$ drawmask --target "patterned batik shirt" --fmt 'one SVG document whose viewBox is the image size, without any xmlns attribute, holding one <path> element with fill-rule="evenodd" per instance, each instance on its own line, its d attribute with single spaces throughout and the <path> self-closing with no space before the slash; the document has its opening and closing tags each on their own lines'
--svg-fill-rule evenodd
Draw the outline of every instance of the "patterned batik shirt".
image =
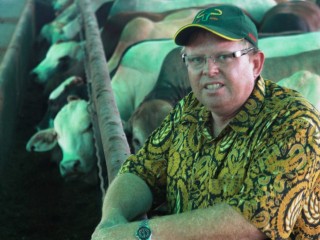
<svg viewBox="0 0 320 240">
<path fill-rule="evenodd" d="M 122 167 L 119 174 L 128 172 L 136 174 L 146 181 L 153 193 L 154 199 L 160 201 L 167 200 L 169 213 L 179 213 L 200 208 L 206 208 L 222 202 L 227 203 L 233 207 L 254 225 L 272 239 L 320 239 L 320 127 L 319 112 L 297 92 L 279 86 L 273 82 L 260 78 L 257 82 L 254 90 L 250 97 L 227 127 L 215 139 L 212 134 L 212 120 L 210 112 L 191 93 L 181 100 L 166 118 L 161 125 L 147 140 L 143 148 L 135 155 L 131 155 Z"/>
</svg>

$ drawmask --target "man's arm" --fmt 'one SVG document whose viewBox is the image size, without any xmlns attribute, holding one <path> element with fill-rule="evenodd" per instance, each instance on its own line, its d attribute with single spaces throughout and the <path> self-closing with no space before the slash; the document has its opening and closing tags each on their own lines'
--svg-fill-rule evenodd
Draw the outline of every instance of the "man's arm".
<svg viewBox="0 0 320 240">
<path fill-rule="evenodd" d="M 150 208 L 152 204 L 152 194 L 149 188 L 145 182 L 134 174 L 126 173 L 115 178 L 109 187 L 104 200 L 102 211 L 102 217 L 98 227 L 111 227 L 120 224 L 126 223 L 130 221 L 138 216 L 145 214 Z"/>
<path fill-rule="evenodd" d="M 246 220 L 244 217 L 231 207 L 226 204 L 223 204 L 205 209 L 199 209 L 188 212 L 151 219 L 148 224 L 152 232 L 152 240 L 186 240 L 190 239 L 195 240 L 211 239 L 220 240 L 253 240 L 268 239 L 265 235 Z M 97 240 L 116 240 L 120 239 L 125 240 L 136 240 L 135 233 L 139 226 L 139 221 L 125 224 L 103 229 L 95 234 L 92 239 Z"/>
<path fill-rule="evenodd" d="M 195 240 L 197 239 L 201 240 L 205 239 L 226 240 L 248 240 L 252 239 L 253 240 L 266 239 L 266 237 L 263 233 L 250 223 L 239 213 L 237 211 L 227 204 L 220 204 L 204 209 L 199 209 L 179 214 L 167 216 L 150 220 L 149 225 L 153 233 L 154 239 L 169 239 L 182 240 L 191 239 Z"/>
<path fill-rule="evenodd" d="M 265 235 L 250 223 L 239 213 L 227 204 L 220 204 L 210 208 L 194 210 L 189 212 L 150 219 L 149 223 L 152 233 L 153 239 L 173 239 L 177 240 L 196 239 L 221 239 L 225 240 L 230 239 L 252 239 L 257 240 L 266 238 Z M 132 174 L 123 174 L 116 178 L 109 188 L 104 202 L 102 218 L 93 235 L 91 240 L 118 239 L 136 239 L 134 235 L 139 226 L 139 222 L 127 223 L 131 220 L 145 213 L 150 209 L 152 201 L 152 195 L 150 190 L 146 183 L 138 177 Z"/>
</svg>

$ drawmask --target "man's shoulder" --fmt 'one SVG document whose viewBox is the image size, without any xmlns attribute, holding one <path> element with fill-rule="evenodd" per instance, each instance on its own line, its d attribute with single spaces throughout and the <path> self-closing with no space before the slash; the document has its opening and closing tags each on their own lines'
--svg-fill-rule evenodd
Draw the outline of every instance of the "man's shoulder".
<svg viewBox="0 0 320 240">
<path fill-rule="evenodd" d="M 303 121 L 310 122 L 311 118 L 316 125 L 320 126 L 320 114 L 318 110 L 304 97 L 297 91 L 292 89 L 281 86 L 276 83 L 266 79 L 266 92 L 264 108 L 263 113 L 264 111 L 266 115 L 270 115 L 265 119 L 272 119 L 276 122 L 285 124 L 285 122 L 289 122 L 292 124 L 296 121 L 300 122 Z"/>
</svg>

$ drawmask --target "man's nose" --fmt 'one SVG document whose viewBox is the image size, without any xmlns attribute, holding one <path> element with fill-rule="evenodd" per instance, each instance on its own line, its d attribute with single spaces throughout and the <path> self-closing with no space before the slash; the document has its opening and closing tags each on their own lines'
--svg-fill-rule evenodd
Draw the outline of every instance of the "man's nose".
<svg viewBox="0 0 320 240">
<path fill-rule="evenodd" d="M 208 58 L 207 58 L 204 66 L 203 69 L 204 74 L 206 74 L 210 76 L 213 76 L 219 73 L 219 67 L 216 61 L 214 60 L 216 59 Z"/>
</svg>

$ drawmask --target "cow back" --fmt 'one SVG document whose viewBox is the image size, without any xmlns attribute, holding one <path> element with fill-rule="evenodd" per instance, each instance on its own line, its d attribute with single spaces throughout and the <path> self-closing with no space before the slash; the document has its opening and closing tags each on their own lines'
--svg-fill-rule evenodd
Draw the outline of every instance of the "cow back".
<svg viewBox="0 0 320 240">
<path fill-rule="evenodd" d="M 191 91 L 191 88 L 186 67 L 182 60 L 181 55 L 181 47 L 176 47 L 168 53 L 164 60 L 162 64 L 160 73 L 158 78 L 156 84 L 153 89 L 146 97 L 144 101 L 147 101 L 153 99 L 160 99 L 168 101 L 173 106 L 181 99 L 187 94 Z"/>
<path fill-rule="evenodd" d="M 276 5 L 276 1 L 272 0 L 255 0 L 253 5 L 252 0 L 214 0 L 216 1 L 208 0 L 183 0 L 185 1 L 177 0 L 164 1 L 162 0 L 148 0 L 143 1 L 139 0 L 115 0 L 111 10 L 110 15 L 112 16 L 120 12 L 133 11 L 159 12 L 163 12 L 171 10 L 176 10 L 184 8 L 196 7 L 200 7 L 205 8 L 206 5 L 211 4 L 232 4 L 246 10 L 258 22 L 260 22 L 264 14 L 272 7 Z"/>
<path fill-rule="evenodd" d="M 278 4 L 269 10 L 264 16 L 261 22 L 258 30 L 260 37 L 265 37 L 275 35 L 281 35 L 294 34 L 306 32 L 317 31 L 320 29 L 320 8 L 315 3 L 308 1 L 286 1 Z"/>
<path fill-rule="evenodd" d="M 102 28 L 101 34 L 101 38 L 103 45 L 104 51 L 107 59 L 109 59 L 113 53 L 116 46 L 120 38 L 120 36 L 124 27 L 125 27 L 128 22 L 137 17 L 143 17 L 149 19 L 153 21 L 160 21 L 170 12 L 160 13 L 140 12 L 128 11 L 126 12 L 121 12 L 115 15 L 111 16 L 109 16 L 107 20 L 104 24 Z"/>
<path fill-rule="evenodd" d="M 282 79 L 277 83 L 281 86 L 296 90 L 297 91 L 302 95 L 312 104 L 320 111 L 320 100 L 319 96 L 320 90 L 320 76 L 317 74 L 312 73 L 308 71 L 302 70 L 304 71 L 299 71 L 295 73 L 287 78 Z"/>
<path fill-rule="evenodd" d="M 277 82 L 282 79 L 290 76 L 299 71 L 304 70 L 308 71 L 312 73 L 320 75 L 320 50 L 313 50 L 315 51 L 310 51 L 292 55 L 288 56 L 277 57 L 267 58 L 265 61 L 264 67 L 262 73 L 263 77 Z"/>
<path fill-rule="evenodd" d="M 131 116 L 125 127 L 128 140 L 132 149 L 136 152 L 140 149 L 146 138 L 150 135 L 152 131 L 159 127 L 164 118 L 177 103 L 181 99 L 191 91 L 189 80 L 186 67 L 181 58 L 181 47 L 176 47 L 171 50 L 164 59 L 158 79 L 154 87 L 135 110 Z"/>
</svg>

